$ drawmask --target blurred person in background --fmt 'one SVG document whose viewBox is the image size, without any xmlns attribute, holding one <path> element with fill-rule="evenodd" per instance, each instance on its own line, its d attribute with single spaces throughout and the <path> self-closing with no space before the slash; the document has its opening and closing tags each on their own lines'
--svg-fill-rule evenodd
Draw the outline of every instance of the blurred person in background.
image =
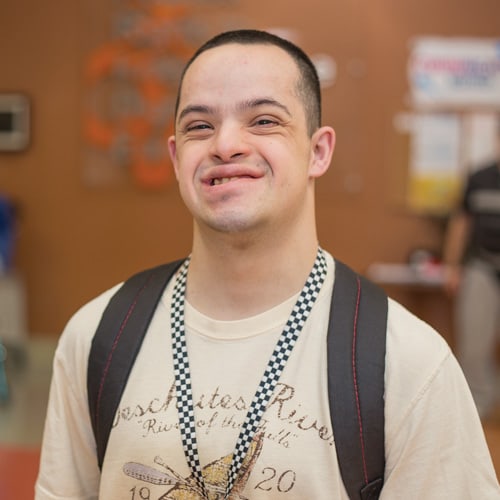
<svg viewBox="0 0 500 500">
<path fill-rule="evenodd" d="M 450 218 L 445 239 L 444 254 L 444 262 L 446 266 L 446 289 L 450 295 L 456 297 L 455 308 L 455 324 L 457 355 L 470 386 L 480 415 L 483 419 L 489 417 L 499 400 L 500 390 L 498 384 L 498 365 L 496 351 L 500 327 L 500 119 L 497 131 L 497 160 L 472 172 L 467 179 L 460 204 Z"/>
</svg>

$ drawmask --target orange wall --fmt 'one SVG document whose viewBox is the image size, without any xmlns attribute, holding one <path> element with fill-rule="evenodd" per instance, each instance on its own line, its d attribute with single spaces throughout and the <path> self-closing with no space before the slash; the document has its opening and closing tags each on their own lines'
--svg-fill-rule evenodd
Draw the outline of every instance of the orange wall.
<svg viewBox="0 0 500 500">
<path fill-rule="evenodd" d="M 91 48 L 105 39 L 112 0 L 53 0 L 46 2 L 31 0 L 3 0 L 0 17 L 0 91 L 26 92 L 33 104 L 32 143 L 27 151 L 14 154 L 0 153 L 0 190 L 16 199 L 21 207 L 16 267 L 26 283 L 30 332 L 58 335 L 68 318 L 83 302 L 137 270 L 187 254 L 190 246 L 191 221 L 174 187 L 159 193 L 147 193 L 131 185 L 98 189 L 85 186 L 82 180 L 82 160 L 81 115 L 83 95 L 82 75 L 85 58 Z M 324 93 L 324 120 L 337 130 L 337 148 L 330 171 L 318 184 L 318 214 L 320 238 L 323 246 L 361 272 L 374 260 L 403 261 L 414 246 L 441 247 L 442 224 L 434 220 L 413 215 L 395 201 L 402 199 L 404 188 L 393 169 L 406 168 L 405 156 L 398 149 L 391 123 L 395 113 L 405 109 L 406 63 L 409 39 L 419 35 L 499 36 L 500 3 L 496 0 L 380 0 L 376 2 L 345 0 L 232 0 L 224 12 L 239 27 L 289 26 L 300 34 L 300 42 L 309 53 L 326 52 L 334 56 L 338 65 L 338 82 Z M 359 191 L 352 193 L 346 188 L 353 181 L 361 180 Z M 352 70 L 361 67 L 361 75 Z"/>
</svg>

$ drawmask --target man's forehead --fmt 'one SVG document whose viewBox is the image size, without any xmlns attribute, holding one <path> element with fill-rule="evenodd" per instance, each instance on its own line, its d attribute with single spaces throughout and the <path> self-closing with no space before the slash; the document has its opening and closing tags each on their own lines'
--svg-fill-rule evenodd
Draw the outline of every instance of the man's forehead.
<svg viewBox="0 0 500 500">
<path fill-rule="evenodd" d="M 256 98 L 262 95 L 272 94 L 274 89 L 282 92 L 287 88 L 294 91 L 300 75 L 296 64 L 292 57 L 279 47 L 267 44 L 241 44 L 232 43 L 209 49 L 198 56 L 186 71 L 181 85 L 180 96 L 181 101 L 188 94 L 208 95 L 214 97 L 229 88 L 233 91 L 236 86 L 243 92 L 251 91 Z"/>
<path fill-rule="evenodd" d="M 238 63 L 244 65 L 256 62 L 257 59 L 271 63 L 268 68 L 268 72 L 277 66 L 289 66 L 299 71 L 293 57 L 280 47 L 270 44 L 263 43 L 247 44 L 231 42 L 226 44 L 211 48 L 203 52 L 195 59 L 187 70 L 184 76 L 184 80 L 191 74 L 213 63 L 217 64 L 225 60 Z M 219 66 L 218 71 L 231 70 L 231 66 L 227 64 Z"/>
<path fill-rule="evenodd" d="M 279 46 L 271 43 L 261 42 L 246 43 L 244 42 L 232 41 L 208 48 L 199 55 L 197 59 L 207 54 L 225 51 L 234 51 L 240 54 L 249 51 L 253 51 L 253 50 L 265 52 L 273 52 L 280 53 L 286 57 L 291 57 L 286 50 Z"/>
</svg>

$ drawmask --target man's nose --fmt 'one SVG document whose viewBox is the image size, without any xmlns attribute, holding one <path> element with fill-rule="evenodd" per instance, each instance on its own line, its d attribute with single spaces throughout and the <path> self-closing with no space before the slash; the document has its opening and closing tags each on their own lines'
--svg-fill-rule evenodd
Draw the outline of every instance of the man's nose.
<svg viewBox="0 0 500 500">
<path fill-rule="evenodd" d="M 237 157 L 242 156 L 247 154 L 249 150 L 249 146 L 247 140 L 247 135 L 241 125 L 234 123 L 220 125 L 213 137 L 211 148 L 211 154 L 221 162 L 228 162 Z"/>
</svg>

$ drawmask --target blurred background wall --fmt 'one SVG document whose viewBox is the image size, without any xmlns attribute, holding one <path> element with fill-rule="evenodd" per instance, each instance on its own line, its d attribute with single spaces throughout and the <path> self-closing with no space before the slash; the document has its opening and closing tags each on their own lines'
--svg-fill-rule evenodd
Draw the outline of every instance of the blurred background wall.
<svg viewBox="0 0 500 500">
<path fill-rule="evenodd" d="M 91 63 L 95 62 L 94 72 L 106 72 L 106 53 L 129 18 L 124 13 L 143 7 L 147 1 L 87 0 L 2 0 L 0 12 L 0 93 L 23 93 L 31 102 L 31 136 L 28 148 L 18 152 L 0 152 L 0 191 L 15 200 L 17 217 L 15 269 L 25 283 L 28 329 L 31 335 L 47 334 L 57 336 L 72 313 L 87 300 L 140 269 L 186 255 L 190 248 L 191 220 L 178 195 L 175 183 L 168 176 L 152 188 L 118 171 L 102 179 L 95 172 L 101 159 L 89 153 L 87 112 L 93 105 Z M 335 84 L 324 88 L 324 122 L 332 125 L 337 131 L 337 146 L 330 171 L 317 185 L 319 231 L 322 246 L 362 273 L 373 261 L 404 262 L 413 249 L 423 247 L 440 251 L 445 219 L 411 212 L 404 203 L 408 153 L 405 142 L 394 128 L 395 115 L 408 108 L 407 64 L 411 39 L 421 35 L 499 37 L 500 2 L 496 0 L 327 0 L 200 0 L 181 2 L 155 2 L 170 11 L 156 11 L 157 19 L 164 15 L 184 25 L 190 41 L 182 46 L 181 53 L 224 28 L 286 28 L 309 54 L 329 54 L 336 62 Z M 447 329 L 447 298 L 437 293 L 421 312 L 434 320 L 438 328 Z M 153 100 L 155 88 L 148 87 Z"/>
</svg>

